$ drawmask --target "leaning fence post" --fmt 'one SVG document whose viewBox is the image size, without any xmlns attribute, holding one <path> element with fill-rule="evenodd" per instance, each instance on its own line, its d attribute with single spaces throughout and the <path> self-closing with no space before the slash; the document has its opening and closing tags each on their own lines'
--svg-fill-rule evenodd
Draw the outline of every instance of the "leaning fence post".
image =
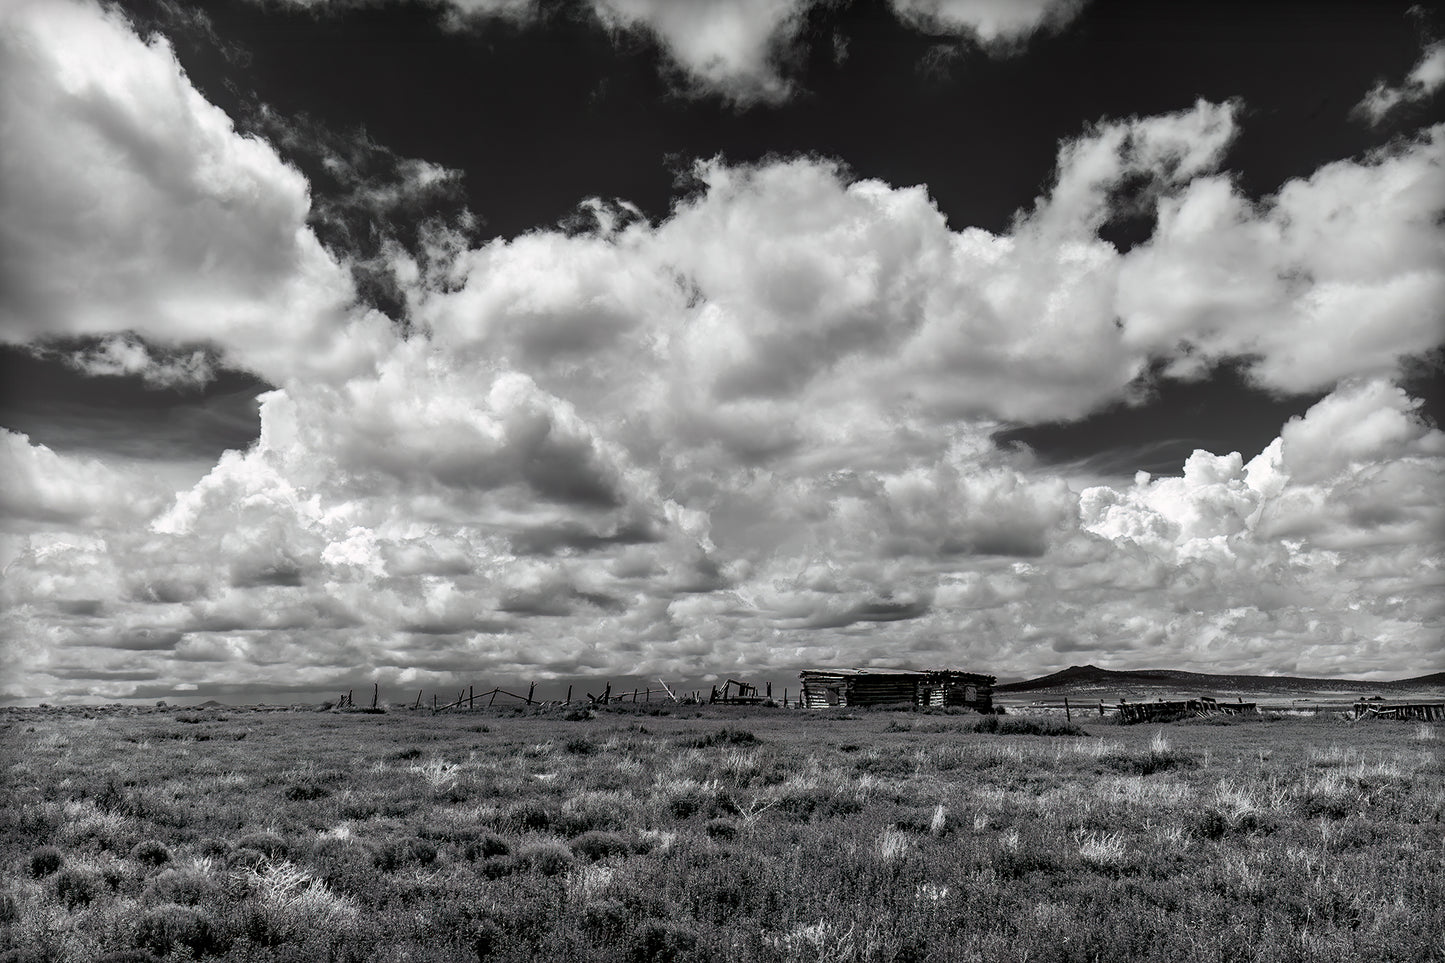
<svg viewBox="0 0 1445 963">
<path fill-rule="evenodd" d="M 1064 698 L 1064 706 L 1066 713 L 1066 721 L 1071 722 L 1071 714 L 1069 701 L 1066 695 Z"/>
<path fill-rule="evenodd" d="M 527 699 L 527 705 L 533 705 L 533 695 L 536 683 L 534 681 L 530 683 Z"/>
<path fill-rule="evenodd" d="M 422 690 L 419 690 L 417 699 L 414 708 L 419 708 L 423 692 Z"/>
<path fill-rule="evenodd" d="M 567 692 L 566 703 L 569 705 L 572 699 L 573 686 L 569 684 Z"/>
<path fill-rule="evenodd" d="M 488 704 L 488 708 L 492 706 L 495 700 L 496 695 L 500 687 L 497 687 L 492 690 Z"/>
</svg>

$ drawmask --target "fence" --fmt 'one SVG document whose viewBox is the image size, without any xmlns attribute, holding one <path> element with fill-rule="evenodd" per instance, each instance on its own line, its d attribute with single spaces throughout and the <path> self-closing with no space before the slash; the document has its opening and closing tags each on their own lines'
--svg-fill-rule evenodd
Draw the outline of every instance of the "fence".
<svg viewBox="0 0 1445 963">
<path fill-rule="evenodd" d="M 732 695 L 728 689 L 714 686 L 706 696 L 702 690 L 685 691 L 680 695 L 659 679 L 661 688 L 640 687 L 614 694 L 611 682 L 606 683 L 600 694 L 584 693 L 585 699 L 573 699 L 574 687 L 569 684 L 565 700 L 542 700 L 536 698 L 536 683 L 532 682 L 524 695 L 498 687 L 478 692 L 475 686 L 468 686 L 444 702 L 439 694 L 433 693 L 430 707 L 433 712 L 476 709 L 481 699 L 483 708 L 493 707 L 500 696 L 506 705 L 520 705 L 542 707 L 583 706 L 650 703 L 656 698 L 659 704 L 779 705 L 790 708 L 788 690 L 784 689 L 781 703 L 772 703 L 772 688 L 770 682 L 766 687 L 766 696 L 758 696 L 756 687 L 749 686 L 746 695 Z M 356 708 L 353 689 L 339 696 L 336 708 Z M 374 683 L 370 709 L 377 710 L 379 702 L 379 683 Z M 418 690 L 412 709 L 423 709 L 424 690 Z"/>
</svg>

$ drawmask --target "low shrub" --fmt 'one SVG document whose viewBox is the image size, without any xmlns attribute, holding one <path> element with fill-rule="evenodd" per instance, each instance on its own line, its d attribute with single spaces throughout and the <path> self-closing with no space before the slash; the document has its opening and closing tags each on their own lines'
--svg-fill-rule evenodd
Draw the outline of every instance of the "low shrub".
<svg viewBox="0 0 1445 963">
<path fill-rule="evenodd" d="M 979 717 L 970 727 L 973 732 L 1004 735 L 1061 736 L 1081 737 L 1089 735 L 1086 731 L 1071 723 L 1048 718 L 1005 717 L 1000 714 L 992 714 Z"/>
<path fill-rule="evenodd" d="M 104 891 L 105 887 L 99 875 L 91 871 L 72 867 L 68 867 L 55 874 L 55 895 L 69 909 L 88 905 Z"/>
<path fill-rule="evenodd" d="M 762 742 L 751 730 L 735 729 L 724 727 L 715 732 L 694 738 L 690 744 L 695 748 L 706 748 L 716 746 L 735 746 L 756 745 Z"/>
<path fill-rule="evenodd" d="M 278 833 L 271 831 L 256 831 L 244 835 L 237 840 L 235 845 L 237 849 L 247 849 L 256 851 L 271 859 L 283 858 L 289 854 L 291 847 L 285 838 Z"/>
<path fill-rule="evenodd" d="M 308 801 L 327 798 L 331 795 L 330 789 L 315 782 L 297 782 L 288 786 L 284 793 L 286 799 L 293 801 Z"/>
<path fill-rule="evenodd" d="M 556 876 L 570 867 L 574 859 L 572 850 L 562 843 L 556 842 L 542 842 L 529 845 L 518 852 L 517 857 L 528 870 L 546 876 Z"/>
<path fill-rule="evenodd" d="M 263 851 L 247 846 L 236 846 L 226 856 L 226 864 L 229 868 L 238 869 L 245 869 L 254 868 L 266 862 L 270 857 Z"/>
<path fill-rule="evenodd" d="M 438 856 L 437 847 L 429 841 L 418 837 L 410 837 L 402 839 L 390 841 L 382 845 L 373 856 L 373 864 L 383 872 L 392 872 L 406 866 L 424 866 L 433 864 Z"/>
<path fill-rule="evenodd" d="M 142 897 L 148 902 L 197 906 L 207 903 L 218 895 L 222 888 L 221 883 L 208 874 L 196 870 L 171 868 L 163 871 L 151 879 L 146 886 Z"/>
<path fill-rule="evenodd" d="M 533 800 L 528 800 L 515 805 L 509 810 L 507 815 L 508 821 L 523 831 L 539 831 L 548 829 L 555 820 L 554 813 L 540 802 Z"/>
<path fill-rule="evenodd" d="M 632 934 L 626 959 L 631 963 L 671 963 L 692 958 L 697 948 L 698 940 L 691 928 L 671 921 L 645 920 Z"/>
<path fill-rule="evenodd" d="M 593 861 L 615 856 L 628 854 L 630 847 L 626 840 L 619 834 L 602 831 L 588 831 L 572 839 L 568 844 L 573 853 Z"/>
<path fill-rule="evenodd" d="M 499 879 L 520 871 L 525 867 L 516 857 L 509 855 L 498 855 L 484 858 L 477 864 L 477 872 L 486 879 Z"/>
<path fill-rule="evenodd" d="M 465 841 L 463 848 L 463 855 L 469 860 L 474 860 L 490 857 L 508 855 L 511 850 L 510 845 L 501 837 L 491 833 L 483 833 Z"/>
<path fill-rule="evenodd" d="M 163 843 L 157 840 L 145 840 L 135 846 L 130 853 L 130 857 L 137 862 L 153 868 L 161 866 L 171 860 L 171 854 L 169 848 Z"/>
<path fill-rule="evenodd" d="M 29 854 L 27 862 L 29 873 L 33 878 L 44 878 L 58 871 L 63 863 L 63 858 L 60 852 L 56 847 L 47 845 L 37 848 Z"/>
<path fill-rule="evenodd" d="M 622 901 L 611 898 L 603 898 L 589 902 L 584 909 L 582 917 L 583 925 L 604 940 L 610 942 L 624 934 L 633 917 L 631 910 Z"/>
<path fill-rule="evenodd" d="M 732 820 L 724 818 L 716 818 L 709 821 L 705 827 L 705 831 L 710 838 L 727 840 L 736 838 L 738 834 L 737 824 Z"/>
<path fill-rule="evenodd" d="M 195 957 L 217 953 L 222 947 L 217 930 L 209 915 L 195 908 L 170 904 L 148 909 L 138 920 L 136 942 L 139 947 L 164 957 L 182 948 L 189 950 Z"/>
</svg>

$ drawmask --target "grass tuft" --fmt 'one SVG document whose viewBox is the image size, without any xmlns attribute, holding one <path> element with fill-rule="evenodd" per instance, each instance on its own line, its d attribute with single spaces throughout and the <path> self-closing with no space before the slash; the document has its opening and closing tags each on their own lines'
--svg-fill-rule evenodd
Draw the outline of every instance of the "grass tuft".
<svg viewBox="0 0 1445 963">
<path fill-rule="evenodd" d="M 58 871 L 64 862 L 62 855 L 56 847 L 47 845 L 37 848 L 30 853 L 27 860 L 28 869 L 30 876 L 37 879 L 46 877 Z"/>
</svg>

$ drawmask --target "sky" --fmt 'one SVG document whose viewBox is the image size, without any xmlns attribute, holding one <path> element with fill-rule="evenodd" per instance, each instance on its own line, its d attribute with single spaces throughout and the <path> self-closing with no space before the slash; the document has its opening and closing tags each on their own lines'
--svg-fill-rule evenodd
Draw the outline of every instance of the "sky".
<svg viewBox="0 0 1445 963">
<path fill-rule="evenodd" d="M 950 666 L 1022 679 L 1075 664 L 1366 679 L 1408 678 L 1443 668 L 1445 407 L 1445 22 L 1427 8 L 1390 2 L 1226 3 L 1031 0 L 172 0 L 11 0 L 0 17 L 0 702 L 151 700 L 300 701 L 376 683 L 397 695 L 537 680 L 542 695 L 570 684 L 792 679 L 807 666 Z"/>
</svg>

